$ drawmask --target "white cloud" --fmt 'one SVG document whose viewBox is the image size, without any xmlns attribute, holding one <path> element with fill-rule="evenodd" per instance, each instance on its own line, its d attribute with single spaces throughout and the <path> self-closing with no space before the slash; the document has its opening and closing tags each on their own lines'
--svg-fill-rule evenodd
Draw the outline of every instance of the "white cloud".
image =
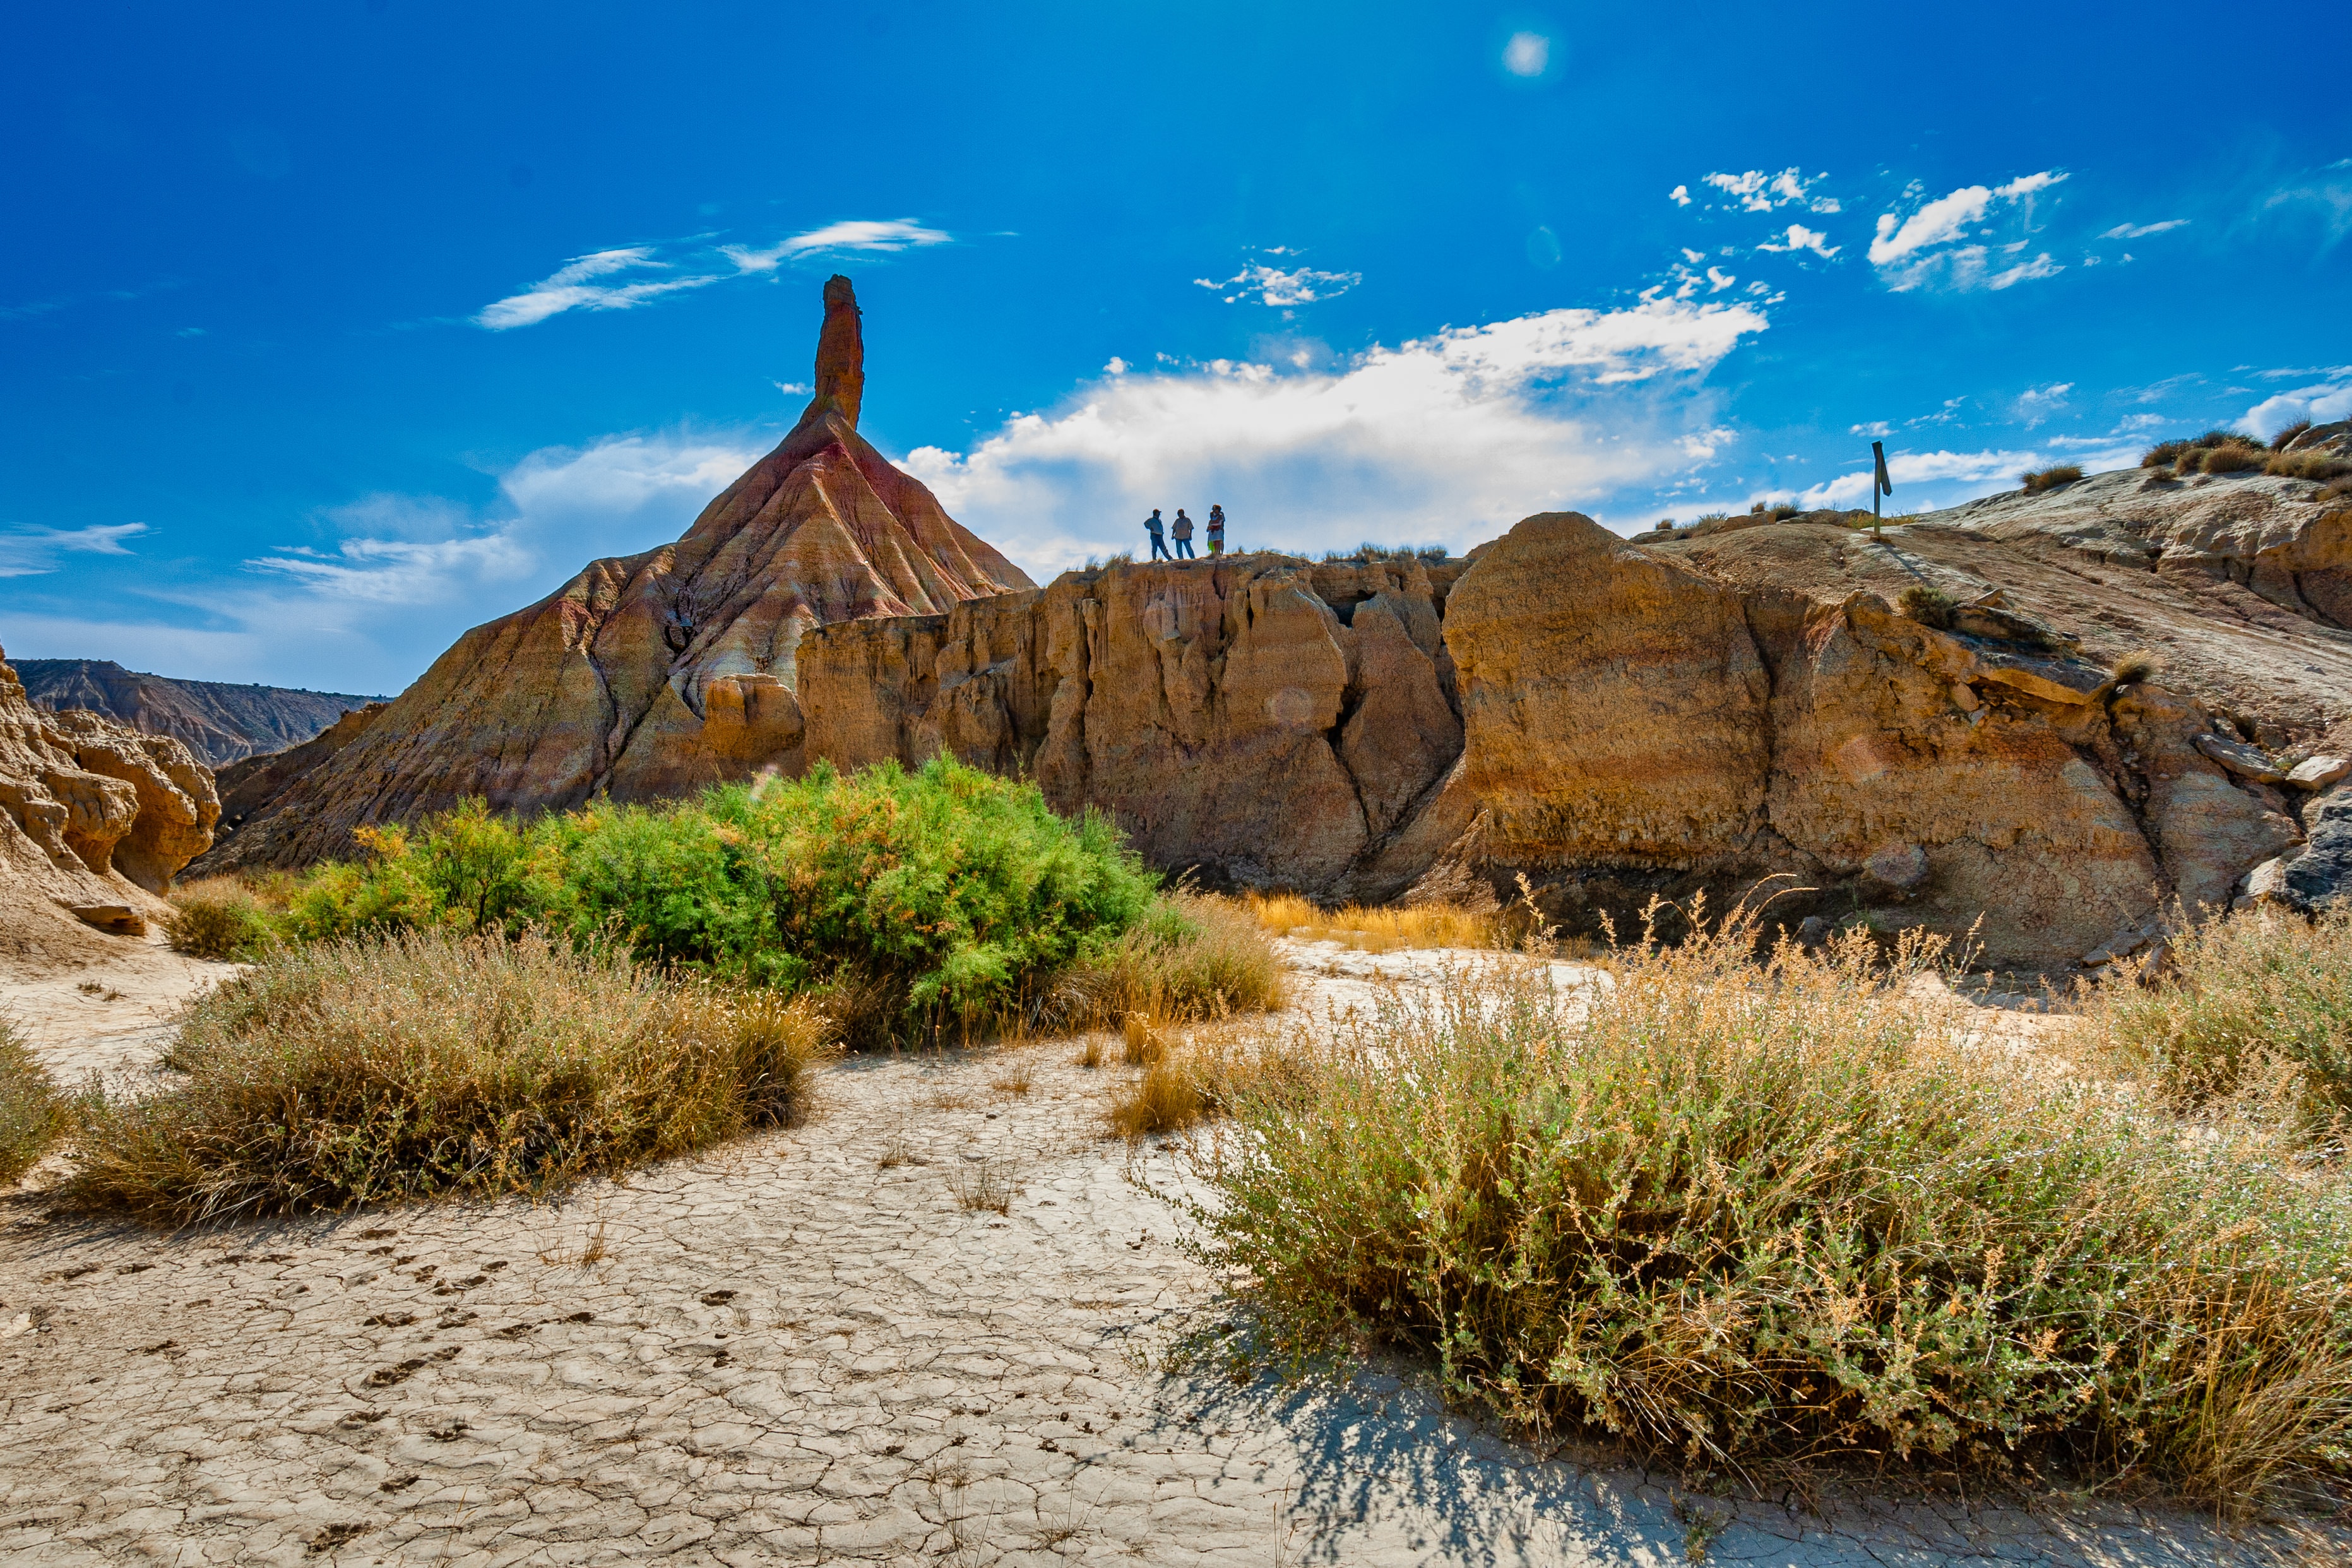
<svg viewBox="0 0 2352 1568">
<path fill-rule="evenodd" d="M 1566 503 L 1593 509 L 1610 492 L 1686 468 L 1696 455 L 1683 444 L 1695 425 L 1706 450 L 1731 437 L 1706 426 L 1706 395 L 1688 382 L 1769 323 L 1750 305 L 1702 305 L 1654 298 L 1624 310 L 1559 310 L 1371 349 L 1328 371 L 1279 371 L 1272 364 L 1229 361 L 1114 376 L 1085 387 L 1058 411 L 1019 416 L 966 454 L 920 447 L 903 459 L 958 518 L 1045 576 L 1093 552 L 1132 547 L 1140 535 L 1130 524 L 1154 507 L 1223 505 L 1234 520 L 1234 544 L 1319 548 L 1370 537 L 1471 544 L 1530 512 Z"/>
<path fill-rule="evenodd" d="M 837 222 L 783 240 L 765 250 L 740 245 L 720 246 L 720 252 L 744 272 L 772 272 L 785 262 L 816 255 L 845 252 L 895 253 L 911 248 L 950 243 L 953 237 L 947 232 L 925 227 L 913 218 L 893 220 L 852 220 Z"/>
<path fill-rule="evenodd" d="M 551 275 L 519 293 L 491 302 L 471 319 L 492 331 L 531 326 L 565 311 L 626 310 L 668 295 L 748 275 L 773 274 L 786 262 L 840 253 L 888 253 L 951 242 L 952 235 L 908 220 L 845 220 L 797 235 L 763 249 L 740 245 L 691 252 L 686 259 L 693 270 L 678 273 L 681 263 L 663 258 L 657 246 L 642 245 L 607 249 L 574 258 Z M 646 269 L 677 275 L 624 282 L 597 281 Z"/>
<path fill-rule="evenodd" d="M 2078 452 L 2085 470 L 2099 471 L 2130 466 L 2139 457 L 2138 444 L 2117 444 L 2113 437 L 2053 438 L 2041 449 L 1989 449 L 1971 451 L 1890 452 L 1886 462 L 1896 494 L 1885 503 L 1891 512 L 1926 510 L 1956 504 L 1974 497 L 2019 488 L 2020 476 L 2028 469 L 2048 466 L 2052 452 Z M 1799 493 L 1797 502 L 1809 508 L 1868 506 L 1871 475 L 1866 466 Z"/>
<path fill-rule="evenodd" d="M 599 310 L 627 309 L 664 295 L 719 281 L 718 273 L 614 285 L 596 283 L 591 280 L 642 268 L 668 268 L 647 246 L 604 250 L 574 258 L 549 277 L 523 291 L 487 305 L 474 319 L 477 324 L 497 331 L 534 324 L 573 308 Z"/>
<path fill-rule="evenodd" d="M 1849 427 L 1849 434 L 1874 438 L 1883 438 L 1892 435 L 1892 427 L 1883 420 L 1853 425 Z"/>
<path fill-rule="evenodd" d="M 2162 233 L 2189 225 L 2190 219 L 2170 219 L 2142 225 L 2122 224 L 2104 232 L 2100 237 L 2113 239 L 2134 239 Z"/>
<path fill-rule="evenodd" d="M 1302 267 L 1285 271 L 1261 263 L 1247 264 L 1233 278 L 1223 280 L 1194 279 L 1194 285 L 1214 290 L 1235 289 L 1223 297 L 1226 303 L 1237 302 L 1246 294 L 1255 292 L 1263 304 L 1273 307 L 1289 307 L 1335 298 L 1361 283 L 1361 273 L 1320 271 Z M 1278 248 L 1271 254 L 1286 254 Z"/>
<path fill-rule="evenodd" d="M 1922 204 L 1903 218 L 1891 212 L 1880 214 L 1867 255 L 1894 292 L 1935 286 L 1957 291 L 2006 289 L 2022 281 L 2052 276 L 2063 268 L 2046 251 L 1997 270 L 1990 263 L 1991 249 L 1985 243 L 1958 244 L 1979 236 L 1971 226 L 1985 223 L 1998 206 L 2019 206 L 2015 221 L 2020 233 L 2031 228 L 2031 197 L 2069 178 L 2065 174 L 2043 170 L 1995 187 L 1969 184 Z M 2000 247 L 2007 255 L 2024 248 L 2021 238 Z"/>
<path fill-rule="evenodd" d="M 1720 191 L 1745 211 L 1761 213 L 1801 203 L 1815 213 L 1834 214 L 1842 210 L 1836 198 L 1811 195 L 1811 188 L 1828 176 L 1820 173 L 1808 181 L 1794 166 L 1771 174 L 1754 169 L 1738 174 L 1709 173 L 1701 182 Z"/>
<path fill-rule="evenodd" d="M 123 542 L 150 531 L 142 521 L 66 530 L 37 526 L 0 530 L 0 578 L 44 574 L 61 569 L 60 556 L 74 553 L 127 556 L 132 553 Z"/>
<path fill-rule="evenodd" d="M 1710 266 L 1707 269 L 1706 276 L 1711 286 L 1710 292 L 1718 292 L 1729 287 L 1737 281 L 1736 276 L 1728 273 L 1717 267 Z"/>
<path fill-rule="evenodd" d="M 2317 425 L 2352 418 L 2352 370 L 2347 368 L 2315 384 L 2271 395 L 2252 406 L 2243 416 L 2242 423 L 2257 434 L 2266 437 L 2297 421 L 2306 419 Z"/>
<path fill-rule="evenodd" d="M 2030 388 L 2016 398 L 2016 413 L 2030 429 L 2052 416 L 2054 412 L 2066 405 L 2067 397 L 2073 387 L 2072 383 L 2057 383 L 2040 387 Z"/>
<path fill-rule="evenodd" d="M 1668 198 L 1679 206 L 1686 207 L 1693 203 L 1686 184 L 1678 184 L 1668 194 Z"/>
<path fill-rule="evenodd" d="M 1797 224 L 1790 224 L 1786 229 L 1783 242 L 1765 242 L 1757 247 L 1761 252 L 1791 252 L 1809 249 L 1825 259 L 1836 255 L 1843 247 L 1828 245 L 1826 232 L 1811 230 Z"/>
<path fill-rule="evenodd" d="M 1502 59 L 1506 69 L 1515 76 L 1530 79 L 1541 76 L 1548 68 L 1550 55 L 1550 40 L 1542 35 L 1529 31 L 1521 31 L 1512 35 L 1505 46 Z"/>
</svg>

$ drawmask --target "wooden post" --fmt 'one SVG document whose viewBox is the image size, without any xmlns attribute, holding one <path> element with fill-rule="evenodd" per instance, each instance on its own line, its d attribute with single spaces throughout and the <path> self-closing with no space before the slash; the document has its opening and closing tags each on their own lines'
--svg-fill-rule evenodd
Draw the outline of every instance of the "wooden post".
<svg viewBox="0 0 2352 1568">
<path fill-rule="evenodd" d="M 1873 440 L 1874 469 L 1872 486 L 1874 525 L 1874 537 L 1879 536 L 1881 513 L 1880 498 L 1882 493 L 1891 495 L 1893 489 L 1886 467 L 1883 441 Z"/>
</svg>

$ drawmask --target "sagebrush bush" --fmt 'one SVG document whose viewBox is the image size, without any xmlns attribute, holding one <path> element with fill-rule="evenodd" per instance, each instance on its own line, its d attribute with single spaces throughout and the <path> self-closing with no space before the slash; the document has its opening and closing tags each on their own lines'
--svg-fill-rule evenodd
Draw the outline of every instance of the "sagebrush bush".
<svg viewBox="0 0 2352 1568">
<path fill-rule="evenodd" d="M 68 1201 L 173 1224 L 445 1196 L 541 1191 L 581 1177 L 688 1152 L 762 1125 L 793 1123 L 807 1108 L 811 1072 L 830 1050 L 824 1017 L 808 1001 L 732 994 L 663 975 L 620 954 L 583 952 L 530 931 L 517 938 L 432 929 L 270 949 L 254 970 L 198 997 L 165 1064 L 186 1076 L 178 1085 L 145 1098 L 86 1097 L 77 1107 L 76 1167 L 63 1189 Z"/>
<path fill-rule="evenodd" d="M 2084 472 L 2078 465 L 2062 464 L 2037 470 L 2028 470 L 2021 477 L 2023 489 L 2027 494 L 2037 494 L 2081 480 Z"/>
<path fill-rule="evenodd" d="M 61 1128 L 66 1104 L 47 1070 L 14 1026 L 0 1018 L 0 1188 L 12 1187 L 47 1152 Z"/>
<path fill-rule="evenodd" d="M 1110 1026 L 1132 1016 L 1177 1022 L 1220 1017 L 1229 1014 L 1278 1010 L 1287 1003 L 1286 972 L 1254 918 L 1231 900 L 1181 891 L 1159 902 L 1147 918 L 1109 943 L 1080 958 L 1051 978 L 1028 1020 L 1032 1026 L 1063 1033 Z"/>
<path fill-rule="evenodd" d="M 1665 949 L 1633 949 L 1585 999 L 1552 991 L 1540 970 L 1390 999 L 1277 1092 L 1243 1093 L 1202 1170 L 1216 1193 L 1192 1212 L 1205 1255 L 1247 1271 L 1264 1347 L 1307 1357 L 1382 1338 L 1432 1354 L 1452 1393 L 1534 1433 L 1591 1426 L 1705 1468 L 1776 1458 L 1928 1457 L 1999 1468 L 2021 1455 L 2105 1472 L 2139 1469 L 2233 1509 L 2284 1469 L 2315 1464 L 2352 1421 L 2352 1205 L 2342 1184 L 2300 1179 L 2244 1139 L 2185 1137 L 2116 1089 L 1971 1038 L 1968 1020 L 1921 985 L 1935 948 L 1906 938 L 1888 969 L 1856 938 L 1819 957 L 1786 944 L 1759 965 L 1754 921 L 1742 917 Z"/>
<path fill-rule="evenodd" d="M 164 922 L 165 935 L 173 951 L 208 960 L 234 962 L 256 959 L 273 939 L 273 926 L 263 908 L 249 895 L 239 889 L 207 884 L 199 889 L 182 889 L 172 896 L 173 910 Z"/>
<path fill-rule="evenodd" d="M 620 942 L 641 959 L 695 967 L 739 982 L 781 987 L 835 986 L 860 1017 L 891 1019 L 887 1033 L 994 1027 L 1046 990 L 1057 971 L 1106 957 L 1157 905 L 1153 879 L 1107 818 L 1090 812 L 1075 823 L 1055 816 L 1036 788 L 938 759 L 911 773 L 891 763 L 847 775 L 822 763 L 803 780 L 715 789 L 698 800 L 657 807 L 601 806 L 520 825 L 491 815 L 478 799 L 414 829 L 362 830 L 369 860 L 321 868 L 289 895 L 285 925 L 307 941 L 383 930 L 515 931 L 539 924 L 581 942 Z"/>
<path fill-rule="evenodd" d="M 2281 1069 L 2292 1074 L 2301 1115 L 2314 1130 L 2330 1129 L 2338 1118 L 2352 1116 L 2352 909 L 2310 920 L 2282 910 L 2258 908 L 2206 921 L 2173 937 L 2162 969 L 2152 975 L 2129 963 L 2093 990 L 2084 1011 L 2086 1026 L 2109 1055 L 2145 1071 L 2165 1100 L 2178 1110 L 2195 1110 L 2236 1094 L 2252 1079 Z"/>
</svg>

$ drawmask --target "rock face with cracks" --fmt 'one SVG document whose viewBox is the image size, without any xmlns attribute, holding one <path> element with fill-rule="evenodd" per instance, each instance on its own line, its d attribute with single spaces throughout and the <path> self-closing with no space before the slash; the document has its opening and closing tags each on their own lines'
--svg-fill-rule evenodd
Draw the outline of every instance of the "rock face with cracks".
<svg viewBox="0 0 2352 1568">
<path fill-rule="evenodd" d="M 136 732 L 97 714 L 80 710 L 56 713 L 33 705 L 10 666 L 0 662 L 0 902 L 21 910 L 42 904 L 76 911 L 90 922 L 132 930 L 145 914 L 156 913 L 173 877 L 208 845 L 219 808 L 211 773 L 177 740 Z"/>
<path fill-rule="evenodd" d="M 1152 860 L 1218 881 L 1370 900 L 1433 893 L 1511 900 L 1524 875 L 1546 914 L 1570 931 L 1633 931 L 1650 898 L 1724 906 L 1776 876 L 1775 915 L 1967 936 L 1990 963 L 2043 970 L 2124 956 L 2156 938 L 2172 910 L 2226 908 L 2252 869 L 2303 846 L 2306 795 L 2281 785 L 2311 742 L 2352 717 L 2352 636 L 2321 606 L 2333 574 L 2352 568 L 2343 521 L 2294 481 L 2259 479 L 2220 494 L 2123 473 L 2082 482 L 2072 498 L 1975 504 L 1873 535 L 1831 515 L 1624 541 L 1574 512 L 1537 515 L 1462 563 L 1307 563 L 1272 555 L 1109 568 L 932 616 L 827 627 L 803 645 L 803 757 L 852 765 L 950 752 L 980 766 L 1034 774 L 1057 810 L 1107 809 Z M 1954 608 L 1923 619 L 1901 607 L 1910 585 L 1935 587 Z M 2282 569 L 2299 585 L 2293 606 L 2244 587 Z M 2121 682 L 2109 671 L 2144 647 L 2167 671 Z"/>
<path fill-rule="evenodd" d="M 593 798 L 649 801 L 797 761 L 803 721 L 795 693 L 798 645 L 810 627 L 862 617 L 918 616 L 1030 584 L 1021 570 L 948 516 L 926 487 L 891 466 L 856 429 L 864 389 L 860 315 L 847 278 L 828 281 L 812 403 L 785 440 L 708 505 L 682 540 L 639 555 L 595 562 L 546 600 L 468 632 L 357 739 L 307 771 L 227 840 L 204 868 L 294 864 L 352 853 L 353 827 L 416 817 L 480 795 L 496 808 L 525 813 L 573 806 Z"/>
</svg>

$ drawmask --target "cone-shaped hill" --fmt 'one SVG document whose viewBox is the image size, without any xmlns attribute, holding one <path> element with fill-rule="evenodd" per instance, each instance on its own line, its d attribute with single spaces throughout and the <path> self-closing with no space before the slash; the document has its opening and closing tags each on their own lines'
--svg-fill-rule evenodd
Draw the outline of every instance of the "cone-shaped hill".
<svg viewBox="0 0 2352 1568">
<path fill-rule="evenodd" d="M 530 813 L 605 797 L 625 801 L 672 796 L 772 763 L 795 766 L 803 732 L 794 651 L 809 627 L 861 618 L 940 613 L 961 601 L 1034 585 L 1018 567 L 947 515 L 927 487 L 895 468 L 856 432 L 864 380 L 859 312 L 848 278 L 828 280 L 812 404 L 785 440 L 709 503 L 680 541 L 635 556 L 595 561 L 549 598 L 467 632 L 352 743 L 311 769 L 205 858 L 201 869 L 299 863 L 352 853 L 353 827 L 411 819 L 480 795 L 498 809 Z"/>
</svg>

